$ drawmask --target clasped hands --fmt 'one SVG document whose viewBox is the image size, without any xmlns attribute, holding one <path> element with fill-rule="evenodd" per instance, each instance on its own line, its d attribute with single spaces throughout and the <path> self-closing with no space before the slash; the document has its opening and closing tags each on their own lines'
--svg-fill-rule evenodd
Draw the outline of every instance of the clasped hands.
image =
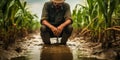
<svg viewBox="0 0 120 60">
<path fill-rule="evenodd" d="M 52 26 L 54 27 L 51 27 L 51 29 L 53 33 L 55 36 L 59 36 L 61 33 L 64 27 L 61 25 L 57 27 Z"/>
</svg>

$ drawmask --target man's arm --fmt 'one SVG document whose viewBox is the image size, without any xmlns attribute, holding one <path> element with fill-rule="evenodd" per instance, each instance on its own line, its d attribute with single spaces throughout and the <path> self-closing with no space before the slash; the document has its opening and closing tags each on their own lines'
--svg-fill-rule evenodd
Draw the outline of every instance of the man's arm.
<svg viewBox="0 0 120 60">
<path fill-rule="evenodd" d="M 58 34 L 60 34 L 65 27 L 70 24 L 72 24 L 73 21 L 72 21 L 70 9 L 69 3 L 68 5 L 67 3 L 65 4 L 66 8 L 66 12 L 64 16 L 65 20 L 65 22 L 61 24 L 61 25 L 57 27 L 58 31 Z"/>
<path fill-rule="evenodd" d="M 47 7 L 48 9 L 48 4 L 50 3 L 46 2 L 44 5 L 42 12 L 40 23 L 43 25 L 44 25 L 51 29 L 55 36 L 56 34 L 57 36 L 57 28 L 53 26 L 53 25 L 48 22 L 48 13 L 47 9 L 48 11 Z"/>
<path fill-rule="evenodd" d="M 58 36 L 58 29 L 54 26 L 50 24 L 47 20 L 43 20 L 42 23 L 44 25 L 51 29 L 55 36 Z"/>
<path fill-rule="evenodd" d="M 42 23 L 44 25 L 45 25 L 51 29 L 55 36 L 59 36 L 61 33 L 64 27 L 70 24 L 71 24 L 71 20 L 67 19 L 69 20 L 67 20 L 59 26 L 57 27 L 54 26 L 50 24 L 47 20 L 43 20 Z"/>
<path fill-rule="evenodd" d="M 65 27 L 70 24 L 71 24 L 71 20 L 67 19 L 69 20 L 67 20 L 59 26 L 57 27 L 58 31 L 57 35 L 61 34 L 61 33 L 64 28 Z"/>
<path fill-rule="evenodd" d="M 71 24 L 71 20 L 69 19 L 67 20 L 59 26 L 62 26 L 64 28 L 65 27 L 70 24 Z"/>
<path fill-rule="evenodd" d="M 43 20 L 42 23 L 44 25 L 50 28 L 50 29 L 54 28 L 54 26 L 50 24 L 47 20 Z"/>
</svg>

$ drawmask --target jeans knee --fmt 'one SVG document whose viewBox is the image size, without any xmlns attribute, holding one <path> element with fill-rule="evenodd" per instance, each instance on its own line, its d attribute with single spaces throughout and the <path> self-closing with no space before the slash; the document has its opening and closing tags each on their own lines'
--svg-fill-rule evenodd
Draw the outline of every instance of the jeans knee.
<svg viewBox="0 0 120 60">
<path fill-rule="evenodd" d="M 45 32 L 47 28 L 45 25 L 41 25 L 40 31 L 43 32 Z"/>
<path fill-rule="evenodd" d="M 68 25 L 68 27 L 67 27 L 70 32 L 74 31 L 73 30 L 73 26 L 72 25 Z"/>
<path fill-rule="evenodd" d="M 73 30 L 73 29 L 72 25 L 68 25 L 65 29 L 65 30 L 67 34 L 71 34 Z"/>
</svg>

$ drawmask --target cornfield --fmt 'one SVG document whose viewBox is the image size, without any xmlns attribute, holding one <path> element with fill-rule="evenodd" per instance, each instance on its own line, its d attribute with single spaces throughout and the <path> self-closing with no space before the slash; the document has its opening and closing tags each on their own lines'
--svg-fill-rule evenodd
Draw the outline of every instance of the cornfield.
<svg viewBox="0 0 120 60">
<path fill-rule="evenodd" d="M 77 4 L 73 11 L 72 16 L 74 22 L 73 25 L 76 28 L 74 29 L 78 29 L 80 30 L 79 33 L 80 36 L 84 36 L 87 39 L 94 42 L 101 42 L 103 46 L 103 48 L 106 48 L 111 47 L 111 46 L 113 42 L 117 42 L 119 40 L 120 42 L 120 1 L 118 0 L 84 0 L 86 1 L 86 5 Z"/>
<path fill-rule="evenodd" d="M 0 41 L 4 41 L 5 45 L 4 43 L 5 47 L 7 47 L 9 43 L 13 42 L 18 38 L 24 37 L 29 33 L 33 31 L 39 27 L 39 22 L 36 20 L 34 19 L 38 17 L 37 16 L 32 14 L 31 13 L 31 12 L 27 10 L 27 6 L 26 8 L 27 3 L 26 1 L 14 0 L 0 0 Z"/>
</svg>

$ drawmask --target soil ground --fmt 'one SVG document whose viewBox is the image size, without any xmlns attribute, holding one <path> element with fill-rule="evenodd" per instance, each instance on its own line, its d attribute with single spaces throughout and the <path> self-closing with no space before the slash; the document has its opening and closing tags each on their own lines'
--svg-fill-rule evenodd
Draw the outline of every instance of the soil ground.
<svg viewBox="0 0 120 60">
<path fill-rule="evenodd" d="M 4 50 L 2 47 L 2 40 L 0 43 L 0 60 L 116 60 L 117 53 L 112 49 L 104 50 L 101 48 L 101 43 L 97 43 L 89 42 L 83 39 L 83 37 L 77 37 L 71 40 L 69 39 L 67 43 L 67 45 L 59 45 L 54 43 L 58 42 L 56 40 L 56 38 L 51 38 L 52 45 L 44 45 L 41 38 L 39 33 L 34 33 L 36 34 L 31 34 L 28 36 L 24 38 L 18 40 L 13 44 L 9 46 L 7 50 Z M 59 39 L 60 41 L 60 38 Z"/>
</svg>

